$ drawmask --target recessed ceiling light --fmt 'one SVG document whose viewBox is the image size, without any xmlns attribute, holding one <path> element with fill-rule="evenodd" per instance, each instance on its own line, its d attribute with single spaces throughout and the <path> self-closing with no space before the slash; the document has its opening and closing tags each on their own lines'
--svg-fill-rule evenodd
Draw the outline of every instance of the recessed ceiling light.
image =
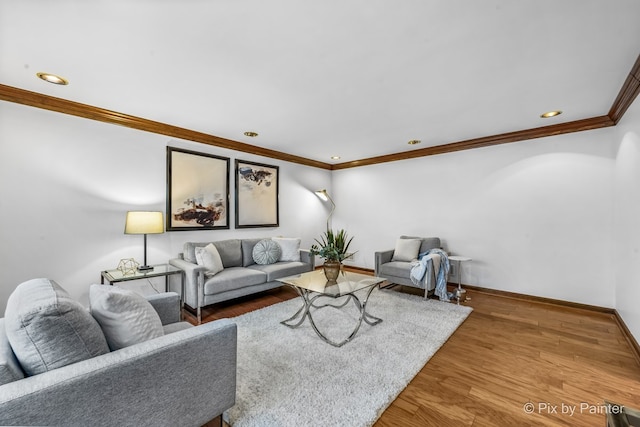
<svg viewBox="0 0 640 427">
<path fill-rule="evenodd" d="M 559 110 L 554 110 L 556 111 L 552 111 L 546 112 L 540 115 L 541 118 L 549 118 L 554 117 L 563 113 Z"/>
<path fill-rule="evenodd" d="M 339 156 L 331 156 L 332 161 L 333 160 L 338 160 L 342 158 Z"/>
<path fill-rule="evenodd" d="M 68 85 L 68 81 L 64 78 L 56 75 L 47 73 L 40 72 L 36 74 L 39 78 L 50 83 L 61 85 Z"/>
<path fill-rule="evenodd" d="M 414 145 L 422 143 L 421 142 L 421 140 L 417 140 L 416 139 L 408 141 L 409 146 L 410 145 Z"/>
<path fill-rule="evenodd" d="M 258 135 L 258 133 L 250 131 L 246 131 L 248 132 L 244 132 L 244 135 L 248 137 L 257 137 Z"/>
</svg>

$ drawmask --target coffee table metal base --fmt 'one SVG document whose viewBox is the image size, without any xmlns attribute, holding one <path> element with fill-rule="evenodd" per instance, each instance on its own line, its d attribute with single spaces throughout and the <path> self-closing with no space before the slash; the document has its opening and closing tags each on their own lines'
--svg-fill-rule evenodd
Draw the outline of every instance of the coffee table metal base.
<svg viewBox="0 0 640 427">
<path fill-rule="evenodd" d="M 327 294 L 317 293 L 296 286 L 290 285 L 297 291 L 303 301 L 303 305 L 294 315 L 280 323 L 291 328 L 297 328 L 308 318 L 315 332 L 322 340 L 331 345 L 336 347 L 340 347 L 354 338 L 360 328 L 363 320 L 370 325 L 376 325 L 383 320 L 366 312 L 366 305 L 373 290 L 380 285 L 371 286 L 363 302 L 353 293 L 336 297 Z M 360 314 L 359 319 L 350 335 L 344 340 L 340 342 L 336 342 L 326 337 L 318 328 L 313 318 L 311 309 L 320 309 L 330 307 L 339 309 L 344 307 L 349 301 L 353 301 Z M 326 304 L 317 304 L 316 302 L 320 297 L 337 299 L 341 298 L 345 298 L 344 302 L 340 304 L 324 303 Z"/>
</svg>

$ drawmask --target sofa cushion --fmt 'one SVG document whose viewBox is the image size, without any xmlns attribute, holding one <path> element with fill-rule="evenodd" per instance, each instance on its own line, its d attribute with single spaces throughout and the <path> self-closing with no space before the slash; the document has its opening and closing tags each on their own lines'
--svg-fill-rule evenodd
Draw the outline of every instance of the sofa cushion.
<svg viewBox="0 0 640 427">
<path fill-rule="evenodd" d="M 419 254 L 421 254 L 435 248 L 440 248 L 441 244 L 440 238 L 434 237 L 425 238 L 412 236 L 403 236 L 405 235 L 399 237 L 402 239 L 421 239 L 422 243 L 419 250 Z"/>
<path fill-rule="evenodd" d="M 6 384 L 23 378 L 25 377 L 24 373 L 13 351 L 6 335 L 5 326 L 5 320 L 0 317 L 0 385 Z"/>
<path fill-rule="evenodd" d="M 253 250 L 256 244 L 262 240 L 262 238 L 254 238 L 250 239 L 242 239 L 241 243 L 242 255 L 242 267 L 246 267 L 255 263 L 253 257 Z"/>
<path fill-rule="evenodd" d="M 52 280 L 42 278 L 30 280 L 19 285 L 8 299 L 5 314 L 5 323 L 6 333 L 14 353 L 26 375 L 34 375 L 107 353 L 109 349 L 106 340 L 98 323 L 82 305 L 71 298 L 65 290 Z"/>
<path fill-rule="evenodd" d="M 193 325 L 188 322 L 184 321 L 179 321 L 181 322 L 176 322 L 169 324 L 163 326 L 164 334 L 165 335 L 166 335 L 177 332 L 194 327 Z"/>
<path fill-rule="evenodd" d="M 278 261 L 281 255 L 282 251 L 279 244 L 275 241 L 271 239 L 263 239 L 254 246 L 253 251 L 253 257 L 255 264 L 264 265 L 272 264 Z"/>
<path fill-rule="evenodd" d="M 224 268 L 234 267 L 238 267 L 242 266 L 242 256 L 241 241 L 238 239 L 228 239 L 230 240 L 225 240 L 214 242 L 213 243 L 217 248 L 223 264 Z"/>
<path fill-rule="evenodd" d="M 410 262 L 417 259 L 419 251 L 422 241 L 421 239 L 407 239 L 401 238 L 397 240 L 394 252 L 392 257 L 392 261 L 399 261 Z"/>
<path fill-rule="evenodd" d="M 231 290 L 233 290 L 266 282 L 266 273 L 255 270 L 251 268 L 237 267 L 232 267 L 230 268 L 226 268 L 221 272 L 210 278 L 206 279 L 204 286 L 204 295 L 212 295 Z"/>
<path fill-rule="evenodd" d="M 222 261 L 216 246 L 211 243 L 204 247 L 196 247 L 195 249 L 197 264 L 203 266 L 207 269 L 206 274 L 211 276 L 216 274 L 223 270 L 224 268 Z"/>
<path fill-rule="evenodd" d="M 195 247 L 204 247 L 210 243 L 208 242 L 185 242 L 183 248 L 183 259 L 194 264 L 197 264 L 197 260 L 195 252 Z"/>
<path fill-rule="evenodd" d="M 273 281 L 285 277 L 311 271 L 311 267 L 310 264 L 302 262 L 277 262 L 277 263 L 266 265 L 261 265 L 255 264 L 249 267 L 248 268 L 263 272 L 267 275 L 267 281 Z"/>
<path fill-rule="evenodd" d="M 271 239 L 278 243 L 281 248 L 282 253 L 278 261 L 300 261 L 300 248 L 301 238 L 284 238 L 279 237 Z"/>
<path fill-rule="evenodd" d="M 112 351 L 165 335 L 164 334 L 162 324 L 159 316 L 150 303 L 142 296 L 130 290 L 123 289 L 116 286 L 102 285 L 91 285 L 90 290 L 90 301 L 91 313 L 100 325 L 109 346 Z"/>
<path fill-rule="evenodd" d="M 411 262 L 393 261 L 381 265 L 380 268 L 379 275 L 382 277 L 392 276 L 401 277 L 409 277 L 412 266 Z"/>
</svg>

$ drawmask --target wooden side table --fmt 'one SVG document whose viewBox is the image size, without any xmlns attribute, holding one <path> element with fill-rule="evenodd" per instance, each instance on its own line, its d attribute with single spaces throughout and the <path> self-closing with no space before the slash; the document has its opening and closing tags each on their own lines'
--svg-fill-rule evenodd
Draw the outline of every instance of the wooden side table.
<svg viewBox="0 0 640 427">
<path fill-rule="evenodd" d="M 458 289 L 456 290 L 455 297 L 458 303 L 466 301 L 466 290 L 461 288 L 461 277 L 462 273 L 461 266 L 463 262 L 467 262 L 473 260 L 469 257 L 457 256 L 453 255 L 448 257 L 449 261 L 456 262 L 458 275 Z"/>
</svg>

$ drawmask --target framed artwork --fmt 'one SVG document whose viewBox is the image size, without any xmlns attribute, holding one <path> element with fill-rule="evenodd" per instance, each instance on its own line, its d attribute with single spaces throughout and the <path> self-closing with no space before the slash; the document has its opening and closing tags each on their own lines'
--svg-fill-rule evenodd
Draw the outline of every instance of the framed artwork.
<svg viewBox="0 0 640 427">
<path fill-rule="evenodd" d="M 245 161 L 236 159 L 235 164 L 235 184 L 236 188 L 235 203 L 235 228 L 279 227 L 279 204 L 278 200 L 279 176 L 279 167 L 264 164 Z"/>
<path fill-rule="evenodd" d="M 229 229 L 228 207 L 229 203 L 229 183 L 230 159 L 223 157 L 170 147 L 167 147 L 167 198 L 166 231 L 175 231 L 223 229 Z"/>
</svg>

